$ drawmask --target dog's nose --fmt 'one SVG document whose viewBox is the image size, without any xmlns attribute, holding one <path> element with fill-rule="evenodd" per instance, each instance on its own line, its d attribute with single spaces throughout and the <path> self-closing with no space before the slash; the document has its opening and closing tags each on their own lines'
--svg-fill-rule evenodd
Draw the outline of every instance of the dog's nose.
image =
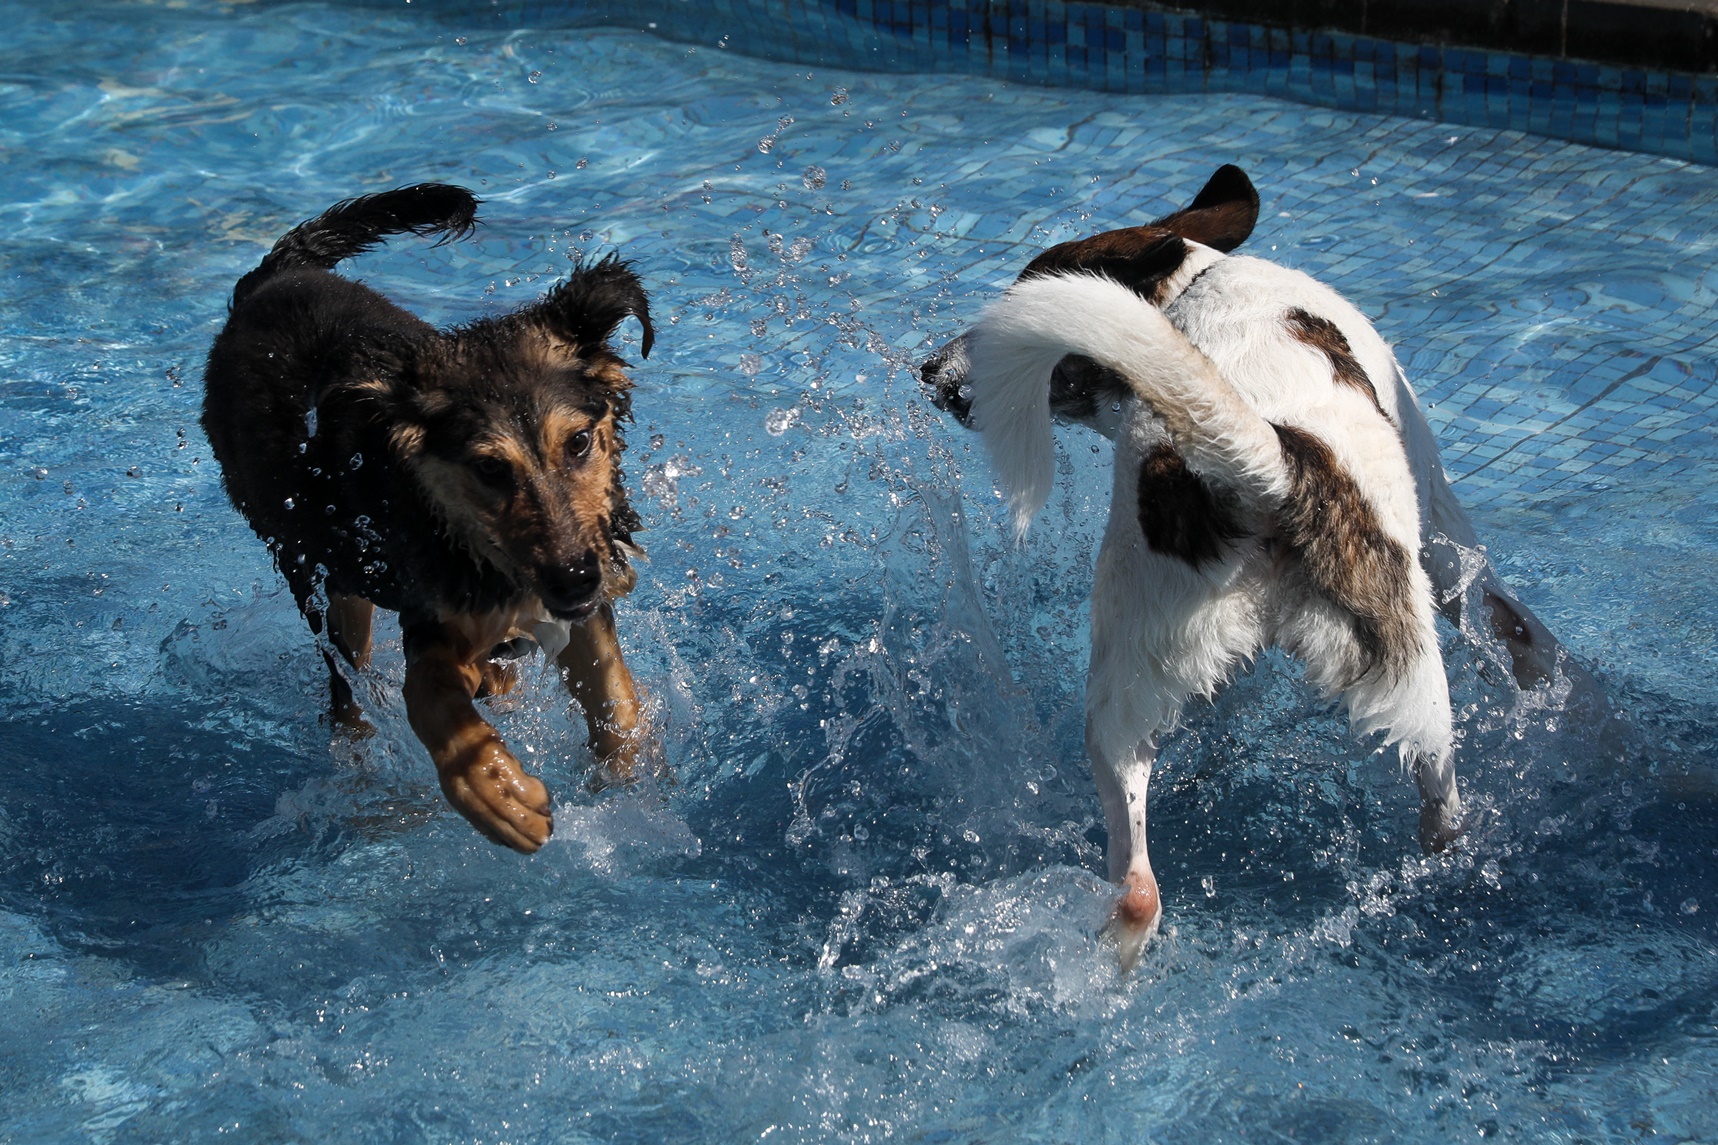
<svg viewBox="0 0 1718 1145">
<path fill-rule="evenodd" d="M 572 612 L 588 602 L 601 585 L 601 570 L 596 552 L 589 552 L 569 563 L 544 565 L 537 570 L 539 595 L 550 611 L 556 613 Z"/>
<path fill-rule="evenodd" d="M 962 425 L 971 426 L 971 394 L 965 383 L 964 374 L 949 370 L 950 359 L 944 353 L 923 362 L 920 371 L 921 384 L 929 391 L 932 402 L 937 408 L 954 415 Z"/>
</svg>

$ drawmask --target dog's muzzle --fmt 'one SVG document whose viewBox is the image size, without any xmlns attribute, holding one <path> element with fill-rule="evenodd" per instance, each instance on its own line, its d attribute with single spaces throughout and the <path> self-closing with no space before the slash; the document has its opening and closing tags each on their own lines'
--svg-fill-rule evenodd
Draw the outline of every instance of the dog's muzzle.
<svg viewBox="0 0 1718 1145">
<path fill-rule="evenodd" d="M 538 595 L 550 613 L 560 619 L 583 619 L 596 607 L 602 582 L 601 564 L 596 552 L 589 552 L 565 565 L 542 565 L 535 572 Z"/>
<path fill-rule="evenodd" d="M 962 335 L 945 344 L 937 353 L 923 364 L 920 371 L 921 380 L 936 407 L 951 414 L 965 427 L 972 428 L 971 391 L 967 383 L 969 367 L 966 351 L 966 336 Z"/>
</svg>

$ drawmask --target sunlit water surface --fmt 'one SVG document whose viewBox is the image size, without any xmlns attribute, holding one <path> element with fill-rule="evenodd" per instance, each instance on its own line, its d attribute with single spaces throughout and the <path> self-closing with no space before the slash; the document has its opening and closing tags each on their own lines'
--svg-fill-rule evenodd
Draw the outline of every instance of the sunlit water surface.
<svg viewBox="0 0 1718 1145">
<path fill-rule="evenodd" d="M 798 67 L 617 30 L 506 32 L 413 12 L 190 5 L 0 5 L 0 282 L 0 1140 L 861 1141 L 1571 1140 L 1718 1137 L 1714 556 L 1718 551 L 1712 348 L 1718 181 L 1700 167 L 1517 135 L 1317 110 L 1249 96 L 1132 97 Z M 1325 277 L 1377 318 L 1426 396 L 1459 489 L 1511 581 L 1604 682 L 1631 726 L 1601 734 L 1512 689 L 1485 648 L 1446 630 L 1474 831 L 1452 858 L 1419 857 L 1411 784 L 1302 688 L 1295 665 L 1271 655 L 1172 740 L 1154 791 L 1153 842 L 1169 918 L 1161 939 L 1125 980 L 1103 943 L 1102 821 L 1083 761 L 1080 715 L 1091 563 L 1106 507 L 1108 446 L 1065 429 L 1056 497 L 1025 547 L 1010 545 L 982 453 L 919 397 L 912 367 L 1046 243 L 1168 211 L 1227 160 L 1247 167 L 1266 197 L 1252 249 Z M 435 250 L 408 238 L 350 268 L 435 322 L 460 322 L 534 298 L 578 255 L 622 250 L 652 290 L 658 344 L 639 381 L 629 464 L 651 556 L 620 625 L 665 733 L 674 782 L 593 798 L 579 724 L 545 674 L 493 718 L 557 795 L 555 840 L 531 859 L 491 847 L 445 806 L 402 714 L 398 631 L 386 624 L 367 699 L 380 733 L 354 745 L 326 726 L 321 660 L 261 546 L 225 500 L 197 422 L 202 360 L 234 281 L 286 227 L 344 196 L 426 178 L 469 184 L 488 201 L 475 239 Z"/>
</svg>

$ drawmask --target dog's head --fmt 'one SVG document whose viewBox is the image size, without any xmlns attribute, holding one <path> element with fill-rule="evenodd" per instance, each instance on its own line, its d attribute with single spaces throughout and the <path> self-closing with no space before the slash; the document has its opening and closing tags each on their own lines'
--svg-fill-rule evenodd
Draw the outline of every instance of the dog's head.
<svg viewBox="0 0 1718 1145">
<path fill-rule="evenodd" d="M 1190 242 L 1227 254 L 1251 236 L 1261 202 L 1246 174 L 1233 164 L 1217 169 L 1189 206 L 1148 225 L 1117 230 L 1056 245 L 1036 256 L 1021 273 L 1018 279 L 1075 271 L 1109 276 L 1155 305 L 1163 305 L 1188 262 Z M 1089 420 L 1109 389 L 1126 392 L 1118 377 L 1087 359 L 1070 356 L 1057 366 L 1052 377 L 1050 396 L 1052 413 L 1067 420 Z M 954 415 L 963 425 L 971 427 L 971 406 L 965 333 L 947 343 L 921 366 L 921 379 L 936 406 Z"/>
<path fill-rule="evenodd" d="M 622 319 L 632 315 L 642 324 L 641 352 L 647 357 L 654 337 L 645 292 L 628 265 L 613 256 L 575 271 L 537 302 L 511 314 L 456 330 L 414 356 L 391 403 L 391 440 L 396 453 L 455 537 L 477 556 L 502 571 L 560 618 L 582 619 L 603 600 L 630 589 L 632 574 L 626 558 L 638 519 L 627 498 L 621 471 L 622 425 L 630 418 L 631 382 L 609 341 Z"/>
</svg>

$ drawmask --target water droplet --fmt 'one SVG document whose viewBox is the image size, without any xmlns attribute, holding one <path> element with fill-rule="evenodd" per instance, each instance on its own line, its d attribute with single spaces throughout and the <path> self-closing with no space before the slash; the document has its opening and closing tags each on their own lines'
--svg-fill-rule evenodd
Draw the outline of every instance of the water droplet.
<svg viewBox="0 0 1718 1145">
<path fill-rule="evenodd" d="M 849 98 L 849 94 L 847 89 L 843 87 L 839 87 L 833 90 L 830 103 L 834 106 L 839 106 L 848 102 Z"/>
<path fill-rule="evenodd" d="M 820 190 L 826 185 L 827 177 L 825 169 L 821 166 L 813 165 L 807 167 L 803 173 L 802 180 L 805 187 L 809 190 L 815 191 Z"/>
<path fill-rule="evenodd" d="M 532 84 L 537 84 L 540 80 L 542 74 L 540 70 L 534 70 L 527 77 L 528 82 Z"/>
<path fill-rule="evenodd" d="M 740 356 L 739 367 L 740 371 L 748 376 L 754 376 L 762 371 L 763 365 L 761 357 L 757 354 L 745 353 Z"/>
<path fill-rule="evenodd" d="M 293 498 L 289 497 L 284 500 L 283 504 L 285 509 L 291 510 L 296 506 Z"/>
</svg>

